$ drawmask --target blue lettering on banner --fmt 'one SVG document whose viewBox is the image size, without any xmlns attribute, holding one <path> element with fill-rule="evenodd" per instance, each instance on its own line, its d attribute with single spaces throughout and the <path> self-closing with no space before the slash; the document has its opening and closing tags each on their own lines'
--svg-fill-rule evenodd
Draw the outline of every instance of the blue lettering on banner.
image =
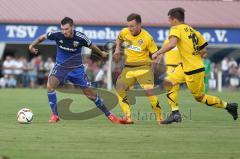
<svg viewBox="0 0 240 159">
<path fill-rule="evenodd" d="M 0 42 L 13 43 L 30 43 L 40 35 L 46 33 L 50 31 L 55 31 L 61 28 L 56 25 L 37 25 L 15 24 L 0 24 Z M 197 28 L 208 42 L 213 45 L 222 45 L 226 44 L 231 45 L 240 45 L 240 29 L 229 29 L 207 28 Z M 122 26 L 76 26 L 76 30 L 84 33 L 91 39 L 93 43 L 98 44 L 103 44 L 109 41 L 115 40 L 117 36 L 122 28 Z M 161 44 L 168 37 L 169 29 L 166 27 L 143 27 L 148 30 L 158 44 Z M 44 42 L 48 44 L 54 44 L 50 41 Z"/>
</svg>

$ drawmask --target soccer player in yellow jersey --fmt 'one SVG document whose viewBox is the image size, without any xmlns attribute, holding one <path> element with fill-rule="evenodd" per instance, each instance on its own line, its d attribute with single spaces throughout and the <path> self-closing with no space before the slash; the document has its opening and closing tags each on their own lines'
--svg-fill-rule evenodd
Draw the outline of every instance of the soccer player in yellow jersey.
<svg viewBox="0 0 240 159">
<path fill-rule="evenodd" d="M 157 59 L 158 56 L 172 49 L 177 46 L 178 47 L 182 63 L 182 64 L 177 67 L 176 68 L 173 73 L 169 75 L 166 79 L 164 83 L 166 88 L 169 93 L 174 86 L 182 81 L 186 82 L 188 88 L 193 95 L 196 101 L 203 103 L 209 106 L 214 106 L 214 107 L 226 109 L 232 116 L 235 121 L 238 117 L 238 111 L 237 113 L 238 103 L 228 103 L 222 100 L 217 97 L 205 94 L 204 93 L 204 68 L 203 61 L 201 55 L 205 54 L 206 50 L 205 48 L 208 44 L 199 32 L 195 30 L 190 26 L 184 23 L 185 12 L 183 8 L 174 8 L 169 10 L 168 14 L 171 27 L 169 37 L 169 43 L 163 47 L 152 56 L 153 59 Z M 181 122 L 181 116 L 178 109 L 177 110 L 172 111 L 171 115 L 164 120 L 161 124 L 169 124 L 173 122 Z M 184 71 L 183 75 L 178 74 L 180 69 Z M 171 98 L 171 95 L 168 96 Z"/>
<path fill-rule="evenodd" d="M 173 72 L 174 72 L 175 68 L 181 63 L 181 60 L 179 52 L 177 46 L 176 47 L 167 52 L 164 56 L 165 66 L 166 64 L 166 71 L 167 75 Z M 168 39 L 164 41 L 163 46 L 169 43 L 169 40 Z"/>
<path fill-rule="evenodd" d="M 119 100 L 119 103 L 124 113 L 125 117 L 123 122 L 127 124 L 132 124 L 133 122 L 131 116 L 130 106 L 126 95 L 126 91 L 130 89 L 137 81 L 144 90 L 147 96 L 156 115 L 156 118 L 159 123 L 162 119 L 161 110 L 157 97 L 153 93 L 154 82 L 153 73 L 151 69 L 152 60 L 151 59 L 151 54 L 155 53 L 158 49 L 157 46 L 152 37 L 147 31 L 141 28 L 141 16 L 135 13 L 131 13 L 127 18 L 127 27 L 122 29 L 118 36 L 116 40 L 116 49 L 114 53 L 113 57 L 115 61 L 119 61 L 120 58 L 121 46 L 124 46 L 124 67 L 116 82 L 116 89 Z"/>
<path fill-rule="evenodd" d="M 165 60 L 167 79 L 170 75 L 170 74 L 174 72 L 177 67 L 177 66 L 181 64 L 181 59 L 179 51 L 177 47 L 177 46 L 167 52 L 166 53 L 164 56 L 164 62 Z M 185 80 L 180 80 L 179 83 L 173 86 L 170 91 L 168 91 L 167 95 L 167 99 L 169 104 L 171 107 L 172 111 L 179 110 L 178 103 L 178 93 L 180 88 L 180 84 L 183 83 L 185 83 Z M 184 73 L 182 69 L 178 69 L 177 72 L 176 71 L 178 77 L 182 79 L 185 79 L 183 78 L 184 74 Z M 163 47 L 169 43 L 169 41 L 168 39 L 164 41 L 163 46 Z M 181 77 L 182 75 L 182 78 Z"/>
</svg>

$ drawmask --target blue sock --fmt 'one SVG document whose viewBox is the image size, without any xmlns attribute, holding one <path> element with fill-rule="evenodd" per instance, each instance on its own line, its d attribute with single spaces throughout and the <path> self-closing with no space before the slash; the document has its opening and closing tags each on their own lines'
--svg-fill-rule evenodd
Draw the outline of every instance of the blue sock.
<svg viewBox="0 0 240 159">
<path fill-rule="evenodd" d="M 57 108 L 57 99 L 56 92 L 54 91 L 50 92 L 48 92 L 48 98 L 49 104 L 54 115 L 58 115 Z"/>
<path fill-rule="evenodd" d="M 94 102 L 95 102 L 96 106 L 107 116 L 109 116 L 111 114 L 104 104 L 101 98 L 97 96 Z"/>
</svg>

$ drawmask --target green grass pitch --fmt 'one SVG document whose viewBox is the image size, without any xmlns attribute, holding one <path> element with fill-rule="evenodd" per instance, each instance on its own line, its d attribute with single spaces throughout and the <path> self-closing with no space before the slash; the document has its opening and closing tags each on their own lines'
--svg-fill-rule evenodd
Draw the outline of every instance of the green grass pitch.
<svg viewBox="0 0 240 159">
<path fill-rule="evenodd" d="M 232 117 L 224 110 L 209 107 L 195 102 L 191 94 L 185 90 L 180 92 L 180 106 L 184 119 L 182 123 L 165 126 L 160 126 L 153 120 L 149 116 L 151 110 L 148 101 L 145 97 L 138 97 L 136 105 L 133 106 L 134 117 L 138 119 L 134 125 L 121 125 L 111 124 L 103 115 L 89 120 L 62 120 L 56 124 L 49 124 L 50 109 L 48 105 L 46 93 L 46 89 L 0 89 L 0 156 L 7 156 L 12 159 L 51 159 L 55 158 L 60 159 L 104 159 L 108 158 L 119 159 L 171 159 L 175 158 L 180 159 L 209 159 L 213 158 L 222 159 L 236 159 L 240 158 L 240 124 L 239 120 L 233 121 Z M 73 98 L 74 102 L 71 108 L 72 112 L 81 112 L 94 107 L 94 105 L 84 97 L 80 97 L 77 95 L 58 93 L 58 99 L 69 97 Z M 23 107 L 30 108 L 34 114 L 34 121 L 30 124 L 19 124 L 16 120 L 16 113 Z M 222 98 L 228 101 L 235 101 L 240 103 L 240 93 L 236 91 L 229 91 L 225 90 L 223 93 L 209 92 Z M 158 96 L 161 104 L 163 108 L 164 114 L 169 113 L 169 108 L 164 94 Z M 118 106 L 112 111 L 118 116 L 121 112 Z"/>
</svg>

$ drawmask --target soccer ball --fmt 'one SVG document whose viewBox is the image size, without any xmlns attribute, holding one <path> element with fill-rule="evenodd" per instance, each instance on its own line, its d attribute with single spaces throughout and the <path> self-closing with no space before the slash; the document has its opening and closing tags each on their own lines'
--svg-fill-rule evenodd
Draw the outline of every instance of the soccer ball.
<svg viewBox="0 0 240 159">
<path fill-rule="evenodd" d="M 27 123 L 31 123 L 31 122 L 33 119 L 33 114 L 31 110 L 27 108 L 22 108 L 22 109 L 18 111 L 17 116 L 17 121 L 20 123 L 25 123 L 23 124 Z"/>
</svg>

